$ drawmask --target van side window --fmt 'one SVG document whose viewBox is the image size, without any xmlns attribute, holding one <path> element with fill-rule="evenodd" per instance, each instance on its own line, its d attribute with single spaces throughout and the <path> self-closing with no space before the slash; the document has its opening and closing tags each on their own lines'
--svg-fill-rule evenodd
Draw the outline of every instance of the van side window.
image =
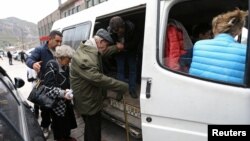
<svg viewBox="0 0 250 141">
<path fill-rule="evenodd" d="M 243 38 L 236 40 L 232 34 L 222 31 L 214 35 L 211 28 L 215 25 L 212 24 L 213 19 L 220 14 L 235 10 L 235 6 L 229 4 L 229 2 L 220 1 L 221 9 L 215 11 L 214 5 L 209 5 L 203 0 L 199 1 L 181 2 L 177 3 L 170 8 L 168 15 L 166 15 L 165 23 L 163 23 L 165 27 L 165 32 L 161 30 L 163 42 L 160 41 L 162 50 L 159 55 L 161 59 L 160 61 L 165 68 L 173 72 L 192 77 L 195 79 L 201 79 L 201 80 L 233 85 L 244 85 L 246 82 L 245 75 L 247 63 L 246 56 L 246 41 L 248 39 L 247 35 L 248 29 L 244 27 L 241 34 Z M 240 10 L 246 11 L 247 9 L 240 1 L 235 5 L 239 5 Z M 223 8 L 223 6 L 229 6 L 229 9 Z M 198 4 L 200 8 L 193 8 Z M 228 0 L 232 2 L 234 0 Z M 179 10 L 184 9 L 186 10 Z"/>
<path fill-rule="evenodd" d="M 79 46 L 80 42 L 88 39 L 90 35 L 91 23 L 89 22 L 84 22 L 86 23 L 76 25 L 69 28 L 64 29 L 63 32 L 63 44 L 65 44 L 71 46 L 75 49 Z"/>
<path fill-rule="evenodd" d="M 77 26 L 76 28 L 74 41 L 73 48 L 76 49 L 79 45 L 81 41 L 86 40 L 89 38 L 90 34 L 90 30 L 91 24 L 89 23 L 85 23 L 87 24 L 82 24 L 81 26 Z"/>
<path fill-rule="evenodd" d="M 67 45 L 72 46 L 74 37 L 75 29 L 76 28 L 69 28 L 71 29 L 67 29 L 63 31 L 63 40 L 62 44 L 66 44 Z"/>
</svg>

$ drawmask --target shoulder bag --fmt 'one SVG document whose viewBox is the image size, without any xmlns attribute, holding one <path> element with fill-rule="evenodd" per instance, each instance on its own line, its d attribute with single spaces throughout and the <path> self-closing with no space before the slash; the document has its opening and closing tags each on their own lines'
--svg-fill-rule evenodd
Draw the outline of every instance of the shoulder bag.
<svg viewBox="0 0 250 141">
<path fill-rule="evenodd" d="M 29 95 L 27 99 L 33 103 L 42 107 L 51 108 L 53 108 L 57 103 L 57 99 L 54 99 L 46 95 L 46 93 L 49 89 L 44 85 L 43 85 L 41 80 L 39 79 L 38 79 L 36 84 L 32 89 L 32 90 Z"/>
</svg>

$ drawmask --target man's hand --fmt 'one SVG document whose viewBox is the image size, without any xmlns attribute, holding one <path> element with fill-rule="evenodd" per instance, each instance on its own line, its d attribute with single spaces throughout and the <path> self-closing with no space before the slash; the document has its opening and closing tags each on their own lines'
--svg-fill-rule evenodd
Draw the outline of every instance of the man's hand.
<svg viewBox="0 0 250 141">
<path fill-rule="evenodd" d="M 37 73 L 40 72 L 41 65 L 42 61 L 37 61 L 39 62 L 34 63 L 32 67 L 33 67 L 33 68 Z"/>
<path fill-rule="evenodd" d="M 119 42 L 117 42 L 116 45 L 117 49 L 120 51 L 124 49 L 124 44 Z"/>
</svg>

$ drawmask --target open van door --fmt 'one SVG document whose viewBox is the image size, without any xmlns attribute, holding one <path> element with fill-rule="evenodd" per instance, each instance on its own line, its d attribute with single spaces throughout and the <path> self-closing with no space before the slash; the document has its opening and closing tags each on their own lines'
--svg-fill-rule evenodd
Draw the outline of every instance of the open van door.
<svg viewBox="0 0 250 141">
<path fill-rule="evenodd" d="M 250 112 L 249 108 L 250 102 L 249 75 L 250 58 L 249 51 L 249 41 L 246 49 L 247 53 L 245 73 L 244 77 L 245 79 L 244 84 L 236 84 L 207 79 L 193 76 L 181 69 L 175 69 L 169 66 L 165 62 L 171 58 L 166 54 L 170 52 L 168 41 L 174 37 L 167 34 L 169 30 L 169 22 L 173 20 L 179 25 L 183 25 L 177 31 L 186 37 L 183 41 L 191 44 L 188 40 L 192 40 L 192 26 L 201 23 L 211 23 L 212 19 L 219 14 L 234 10 L 237 7 L 243 10 L 248 10 L 249 1 L 247 0 L 169 0 L 158 0 L 157 4 L 152 2 L 149 8 L 151 11 L 146 13 L 142 68 L 141 93 L 140 98 L 141 114 L 143 141 L 150 141 L 154 140 L 161 141 L 207 141 L 208 135 L 208 125 L 245 125 L 250 124 Z"/>
</svg>

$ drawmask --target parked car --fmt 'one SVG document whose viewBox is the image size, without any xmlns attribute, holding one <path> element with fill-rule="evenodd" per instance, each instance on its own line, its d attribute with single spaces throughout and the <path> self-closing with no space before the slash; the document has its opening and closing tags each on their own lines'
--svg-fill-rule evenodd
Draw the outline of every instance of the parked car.
<svg viewBox="0 0 250 141">
<path fill-rule="evenodd" d="M 3 57 L 5 56 L 5 52 L 2 50 L 0 50 L 0 56 Z"/>
<path fill-rule="evenodd" d="M 26 102 L 28 101 L 23 101 L 19 92 L 16 88 L 20 88 L 25 85 L 24 81 L 20 78 L 14 78 L 14 82 L 12 81 L 4 69 L 0 66 L 0 141 L 45 141 L 45 139 L 43 133 L 39 124 L 32 111 L 32 110 L 31 106 Z"/>
<path fill-rule="evenodd" d="M 34 51 L 35 48 L 31 48 L 29 49 L 25 52 L 27 56 L 31 55 L 31 52 Z"/>
<path fill-rule="evenodd" d="M 21 61 L 21 56 L 20 52 L 22 51 L 18 51 L 14 53 L 13 52 L 12 56 L 14 60 Z M 26 60 L 27 57 L 27 54 L 24 54 Z"/>
<path fill-rule="evenodd" d="M 12 58 L 15 60 L 19 60 L 20 62 L 21 58 L 19 52 L 21 51 L 17 51 L 12 54 Z"/>
</svg>

